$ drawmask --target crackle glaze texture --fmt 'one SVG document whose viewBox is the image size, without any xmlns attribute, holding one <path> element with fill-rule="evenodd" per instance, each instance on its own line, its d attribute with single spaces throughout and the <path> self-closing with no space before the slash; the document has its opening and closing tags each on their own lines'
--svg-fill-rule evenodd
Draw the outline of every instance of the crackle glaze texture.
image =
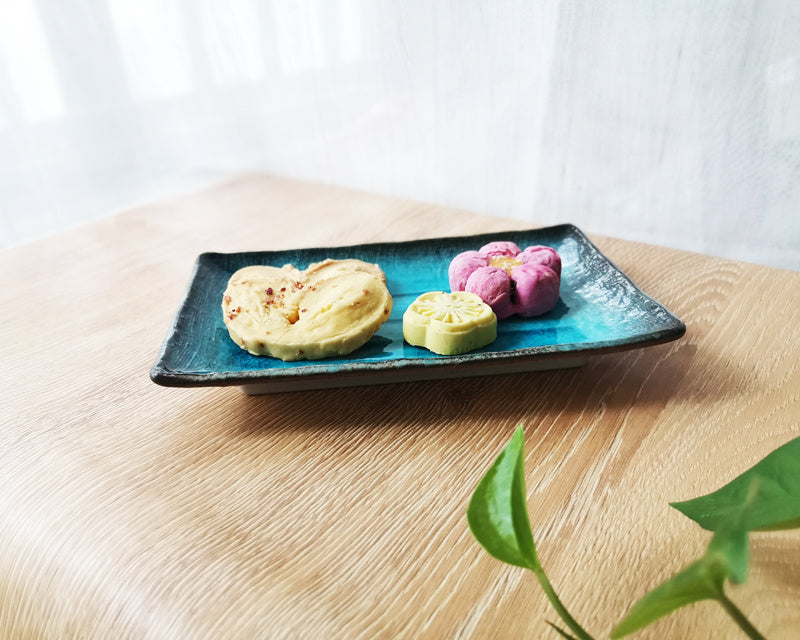
<svg viewBox="0 0 800 640">
<path fill-rule="evenodd" d="M 552 311 L 535 318 L 511 317 L 498 322 L 498 339 L 485 347 L 460 356 L 443 357 L 403 341 L 402 318 L 404 311 L 423 292 L 449 289 L 449 260 L 468 248 L 489 243 L 498 235 L 434 238 L 408 242 L 228 254 L 208 253 L 198 256 L 188 291 L 151 373 L 155 381 L 169 385 L 218 385 L 264 383 L 263 389 L 285 390 L 288 382 L 299 388 L 345 385 L 357 373 L 366 384 L 412 379 L 477 375 L 505 367 L 507 371 L 556 366 L 607 350 L 640 347 L 677 338 L 685 331 L 684 323 L 638 288 L 573 225 L 562 226 L 511 232 L 501 237 L 526 247 L 541 244 L 554 248 L 562 258 L 560 298 Z M 290 263 L 301 268 L 328 258 L 337 259 L 353 258 L 377 264 L 384 271 L 393 306 L 390 318 L 366 345 L 346 356 L 317 361 L 289 362 L 247 354 L 229 340 L 218 305 L 230 274 L 242 267 L 255 264 L 280 265 Z"/>
</svg>

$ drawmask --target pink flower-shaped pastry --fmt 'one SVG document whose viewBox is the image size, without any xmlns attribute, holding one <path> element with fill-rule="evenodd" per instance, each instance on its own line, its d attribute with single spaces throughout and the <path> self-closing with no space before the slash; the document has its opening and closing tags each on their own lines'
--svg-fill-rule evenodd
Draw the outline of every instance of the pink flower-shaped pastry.
<svg viewBox="0 0 800 640">
<path fill-rule="evenodd" d="M 539 316 L 553 309 L 559 298 L 561 267 L 560 255 L 553 249 L 545 246 L 531 246 L 522 251 L 515 243 L 508 241 L 497 241 L 485 245 L 477 251 L 466 251 L 456 256 L 451 262 L 448 273 L 451 291 L 467 291 L 476 294 L 493 309 L 499 320 L 516 314 L 526 317 Z"/>
</svg>

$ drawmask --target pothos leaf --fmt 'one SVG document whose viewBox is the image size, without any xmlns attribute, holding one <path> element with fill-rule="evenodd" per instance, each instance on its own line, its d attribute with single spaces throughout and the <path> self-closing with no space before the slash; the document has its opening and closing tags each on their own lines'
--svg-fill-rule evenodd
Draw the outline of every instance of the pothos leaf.
<svg viewBox="0 0 800 640">
<path fill-rule="evenodd" d="M 670 504 L 705 529 L 715 531 L 723 527 L 730 526 L 747 530 L 770 530 L 800 527 L 800 438 L 795 438 L 772 452 L 759 462 L 726 485 L 714 492 L 691 500 Z"/>
<path fill-rule="evenodd" d="M 476 487 L 467 510 L 467 517 L 470 529 L 476 539 L 490 555 L 505 563 L 532 570 L 553 607 L 577 638 L 584 640 L 592 640 L 590 635 L 575 620 L 558 597 L 538 560 L 531 530 L 527 508 L 524 472 L 524 438 L 523 427 L 519 425 L 508 443 Z M 552 624 L 554 629 L 567 638 L 573 637 Z"/>
<path fill-rule="evenodd" d="M 620 638 L 643 628 L 678 609 L 696 602 L 709 599 L 719 600 L 724 594 L 723 587 L 726 579 L 731 578 L 742 581 L 747 570 L 748 553 L 747 548 L 747 533 L 739 530 L 722 530 L 714 535 L 704 556 L 652 590 L 634 604 L 629 613 L 612 631 L 611 638 Z"/>
<path fill-rule="evenodd" d="M 528 516 L 524 472 L 524 434 L 521 424 L 516 429 L 511 439 L 481 480 L 473 493 L 467 511 L 467 519 L 472 534 L 490 555 L 503 562 L 528 569 L 540 569 Z"/>
</svg>

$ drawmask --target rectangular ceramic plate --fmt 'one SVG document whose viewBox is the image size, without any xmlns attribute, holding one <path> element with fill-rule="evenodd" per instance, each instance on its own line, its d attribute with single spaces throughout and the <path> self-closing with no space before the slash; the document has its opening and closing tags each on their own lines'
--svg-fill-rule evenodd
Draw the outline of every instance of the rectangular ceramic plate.
<svg viewBox="0 0 800 640">
<path fill-rule="evenodd" d="M 163 386 L 239 386 L 247 393 L 263 393 L 505 373 L 578 366 L 595 354 L 647 346 L 677 339 L 685 333 L 684 323 L 639 289 L 574 226 L 569 224 L 532 230 L 342 247 L 225 254 L 207 252 L 198 257 L 188 289 L 151 372 L 151 380 Z M 278 266 L 290 263 L 301 269 L 327 258 L 354 258 L 378 264 L 386 274 L 387 285 L 394 301 L 390 318 L 366 345 L 346 356 L 314 361 L 289 362 L 251 355 L 231 341 L 223 321 L 220 303 L 230 275 L 243 266 L 260 264 Z M 424 291 L 449 290 L 447 270 L 451 259 L 461 251 L 476 250 L 494 240 L 510 240 L 522 247 L 541 244 L 555 248 L 562 256 L 562 277 L 559 303 L 550 313 L 532 320 L 514 317 L 498 322 L 498 339 L 487 347 L 459 356 L 441 356 L 403 342 L 402 315 L 411 302 Z"/>
</svg>

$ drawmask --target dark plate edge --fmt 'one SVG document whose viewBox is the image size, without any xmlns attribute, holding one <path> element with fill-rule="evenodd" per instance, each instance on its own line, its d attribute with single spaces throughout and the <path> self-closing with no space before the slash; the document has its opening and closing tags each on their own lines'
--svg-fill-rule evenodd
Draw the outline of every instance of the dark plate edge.
<svg viewBox="0 0 800 640">
<path fill-rule="evenodd" d="M 350 364 L 345 372 L 310 372 L 306 368 L 302 373 L 286 372 L 282 375 L 264 375 L 264 371 L 253 371 L 251 375 L 226 375 L 216 372 L 205 374 L 194 374 L 176 373 L 156 363 L 151 370 L 150 377 L 153 382 L 165 387 L 193 387 L 212 386 L 216 387 L 237 386 L 257 383 L 266 384 L 300 378 L 310 382 L 335 377 L 343 377 L 396 371 L 405 374 L 415 371 L 425 371 L 436 369 L 445 372 L 449 369 L 464 370 L 512 361 L 522 364 L 560 359 L 566 356 L 575 357 L 597 356 L 664 344 L 681 338 L 686 332 L 685 324 L 680 323 L 642 337 L 610 342 L 602 345 L 579 349 L 570 349 L 570 345 L 558 345 L 537 348 L 535 352 L 506 352 L 496 357 L 485 359 L 459 360 L 457 356 L 438 359 L 409 359 L 399 366 L 396 360 L 391 367 L 372 362 L 361 365 Z"/>
<path fill-rule="evenodd" d="M 472 239 L 477 240 L 491 240 L 496 238 L 498 234 L 509 233 L 554 232 L 561 229 L 568 230 L 572 234 L 580 236 L 582 240 L 589 244 L 602 255 L 598 248 L 594 245 L 578 227 L 571 223 L 562 223 L 555 225 L 522 229 L 509 229 L 504 231 L 488 232 L 478 234 L 441 236 L 429 237 L 397 241 L 385 241 L 369 243 L 358 243 L 347 245 L 340 245 L 270 250 L 264 251 L 229 252 L 204 252 L 199 255 L 198 260 L 212 258 L 218 256 L 228 256 L 253 254 L 276 255 L 300 252 L 339 251 L 366 248 L 384 248 L 423 244 L 432 244 L 451 241 Z"/>
<path fill-rule="evenodd" d="M 190 293 L 195 285 L 196 279 L 202 263 L 206 258 L 203 257 L 208 254 L 204 253 L 196 257 L 188 282 L 185 286 L 184 293 L 168 327 L 166 335 L 162 342 L 154 363 L 150 371 L 150 379 L 158 384 L 163 384 L 162 380 L 164 372 L 170 371 L 161 364 L 164 360 L 171 343 L 174 339 L 181 316 L 187 302 Z M 169 375 L 177 375 L 173 373 Z"/>
</svg>

